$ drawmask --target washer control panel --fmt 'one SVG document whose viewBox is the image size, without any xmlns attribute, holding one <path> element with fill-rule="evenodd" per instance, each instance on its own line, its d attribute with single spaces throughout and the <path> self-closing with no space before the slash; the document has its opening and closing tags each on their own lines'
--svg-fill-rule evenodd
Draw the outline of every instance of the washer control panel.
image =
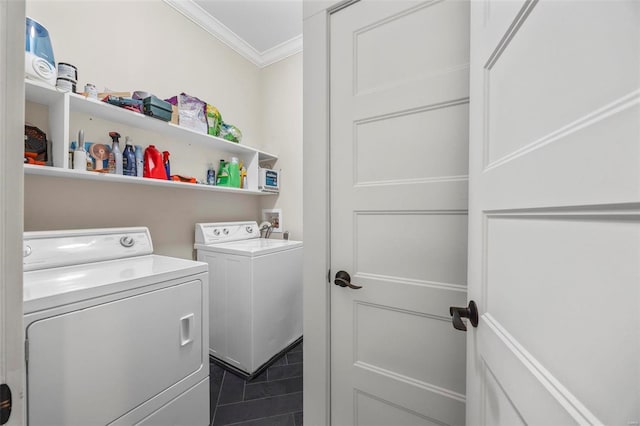
<svg viewBox="0 0 640 426">
<path fill-rule="evenodd" d="M 252 221 L 246 222 L 235 222 L 213 223 L 200 223 L 196 224 L 195 235 L 195 243 L 206 245 L 257 238 L 261 237 L 258 227 L 257 222 Z"/>
</svg>

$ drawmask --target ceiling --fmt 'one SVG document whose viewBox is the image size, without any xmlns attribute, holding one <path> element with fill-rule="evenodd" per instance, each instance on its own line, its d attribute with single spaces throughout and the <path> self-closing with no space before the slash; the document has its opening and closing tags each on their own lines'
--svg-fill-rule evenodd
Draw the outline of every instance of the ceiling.
<svg viewBox="0 0 640 426">
<path fill-rule="evenodd" d="M 302 51 L 302 0 L 163 0 L 168 4 L 221 41 L 258 66 L 263 67 Z"/>
</svg>

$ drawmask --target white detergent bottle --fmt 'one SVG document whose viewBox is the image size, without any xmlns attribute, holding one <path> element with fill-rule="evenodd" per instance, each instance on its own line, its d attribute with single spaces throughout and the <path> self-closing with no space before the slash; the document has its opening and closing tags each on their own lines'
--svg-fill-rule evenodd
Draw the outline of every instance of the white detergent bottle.
<svg viewBox="0 0 640 426">
<path fill-rule="evenodd" d="M 144 156 L 142 148 L 140 145 L 135 145 L 135 149 L 136 171 L 136 176 L 139 177 L 143 177 L 144 165 Z"/>
<path fill-rule="evenodd" d="M 119 142 L 120 134 L 116 132 L 109 132 L 109 135 L 112 139 L 112 145 L 111 150 L 114 157 L 115 166 L 114 170 L 115 174 L 119 175 L 123 175 L 123 156 L 121 151 L 119 147 Z"/>
<path fill-rule="evenodd" d="M 84 147 L 84 131 L 80 129 L 78 136 L 77 146 L 73 154 L 73 170 L 85 170 L 86 172 L 87 156 L 86 151 Z"/>
</svg>

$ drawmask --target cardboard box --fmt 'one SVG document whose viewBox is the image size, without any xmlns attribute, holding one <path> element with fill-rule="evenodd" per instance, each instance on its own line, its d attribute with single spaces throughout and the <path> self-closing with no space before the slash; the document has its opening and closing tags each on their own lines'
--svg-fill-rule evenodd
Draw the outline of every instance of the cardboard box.
<svg viewBox="0 0 640 426">
<path fill-rule="evenodd" d="M 177 105 L 172 105 L 172 111 L 171 118 L 170 122 L 174 124 L 179 125 L 179 110 Z"/>
</svg>

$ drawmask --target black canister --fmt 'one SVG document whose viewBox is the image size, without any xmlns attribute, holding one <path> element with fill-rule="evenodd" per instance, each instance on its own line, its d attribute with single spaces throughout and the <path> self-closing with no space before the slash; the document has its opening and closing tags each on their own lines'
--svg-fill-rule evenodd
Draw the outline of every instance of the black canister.
<svg viewBox="0 0 640 426">
<path fill-rule="evenodd" d="M 58 65 L 58 77 L 67 79 L 72 80 L 76 84 L 78 79 L 77 67 L 69 63 L 59 62 Z"/>
</svg>

